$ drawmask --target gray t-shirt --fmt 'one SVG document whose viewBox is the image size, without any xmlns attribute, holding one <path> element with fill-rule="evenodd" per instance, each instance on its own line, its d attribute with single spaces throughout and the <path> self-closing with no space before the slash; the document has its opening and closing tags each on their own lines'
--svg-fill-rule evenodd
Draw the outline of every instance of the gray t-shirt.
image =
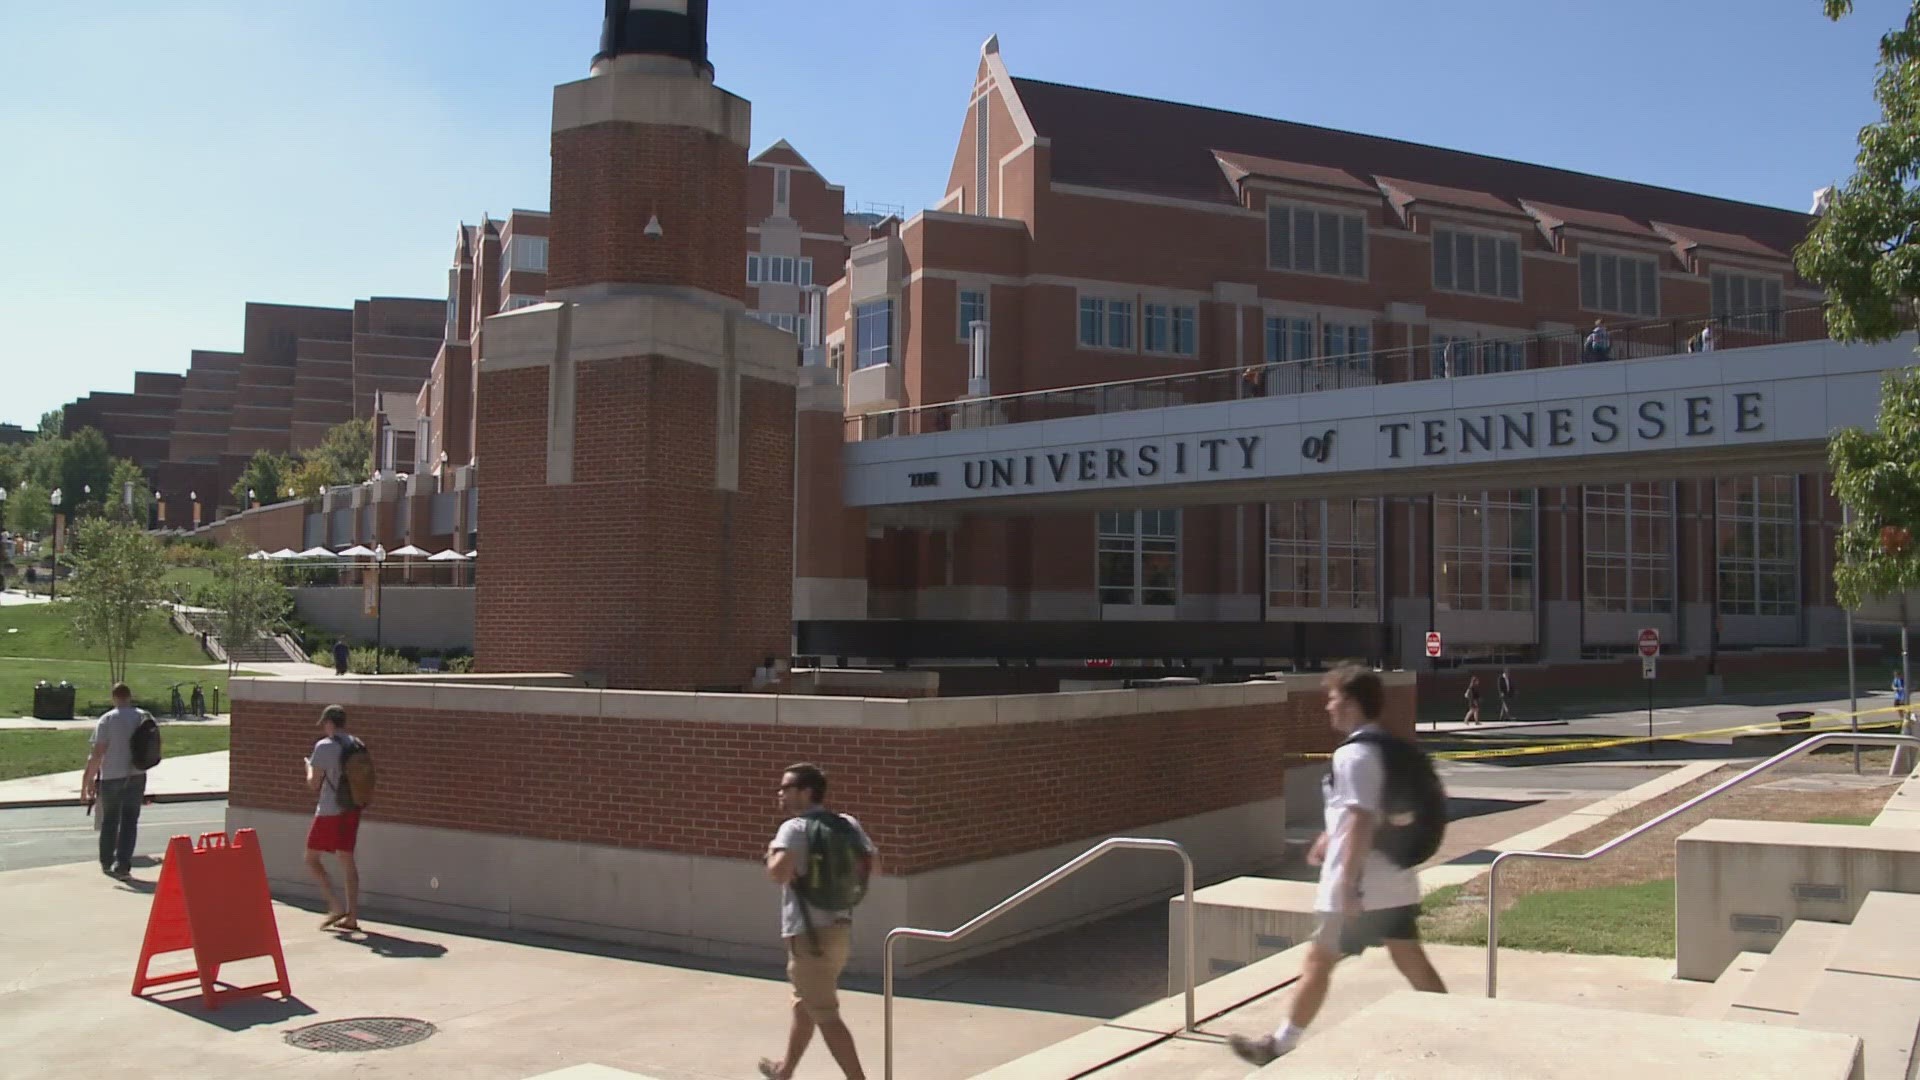
<svg viewBox="0 0 1920 1080">
<path fill-rule="evenodd" d="M 337 791 L 343 780 L 342 770 L 343 752 L 342 741 L 350 737 L 342 735 L 336 738 L 322 738 L 316 742 L 311 755 L 311 766 L 324 777 L 319 791 L 315 816 L 337 815 L 344 812 L 337 798 Z"/>
<path fill-rule="evenodd" d="M 783 822 L 770 846 L 771 850 L 787 850 L 799 867 L 805 868 L 809 855 L 805 816 L 796 816 Z M 806 934 L 807 924 L 801 913 L 803 903 L 792 888 L 781 889 L 781 933 L 784 939 Z M 805 904 L 815 928 L 851 924 L 850 913 L 825 911 L 810 904 Z M 850 815 L 840 815 L 852 824 L 866 853 L 873 855 L 878 851 L 857 820 Z"/>
<path fill-rule="evenodd" d="M 133 764 L 130 738 L 143 720 L 143 711 L 129 705 L 111 709 L 102 715 L 97 722 L 90 739 L 90 747 L 105 747 L 99 775 L 102 780 L 116 780 L 144 774 L 144 770 L 136 769 Z"/>
</svg>

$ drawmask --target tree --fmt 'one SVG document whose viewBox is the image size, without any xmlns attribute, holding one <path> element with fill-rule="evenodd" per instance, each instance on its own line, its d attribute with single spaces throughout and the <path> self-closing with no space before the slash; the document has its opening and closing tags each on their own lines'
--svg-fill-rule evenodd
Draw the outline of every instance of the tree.
<svg viewBox="0 0 1920 1080">
<path fill-rule="evenodd" d="M 125 520 L 144 528 L 151 519 L 152 494 L 149 480 L 139 466 L 127 459 L 117 459 L 114 463 L 108 494 L 108 515 L 118 520 Z M 129 483 L 132 489 L 130 503 L 127 495 Z"/>
<path fill-rule="evenodd" d="M 304 499 L 314 499 L 323 494 L 326 488 L 341 483 L 330 460 L 318 458 L 308 458 L 295 467 L 289 485 L 296 493 L 297 497 Z"/>
<path fill-rule="evenodd" d="M 233 504 L 243 509 L 251 508 L 247 492 L 252 491 L 256 500 L 263 504 L 274 502 L 278 493 L 286 491 L 294 466 L 288 458 L 258 449 L 230 490 Z"/>
<path fill-rule="evenodd" d="M 74 547 L 75 568 L 67 592 L 77 637 L 84 644 L 104 649 L 112 683 L 125 682 L 129 654 L 140 632 L 145 613 L 163 602 L 163 579 L 167 567 L 160 544 L 142 530 L 130 525 L 97 517 L 80 522 Z"/>
<path fill-rule="evenodd" d="M 217 635 L 229 653 L 228 668 L 230 677 L 237 666 L 230 656 L 235 648 L 253 640 L 263 632 L 278 632 L 291 606 L 290 592 L 277 580 L 274 568 L 265 560 L 251 560 L 240 556 L 239 550 L 250 546 L 243 541 L 236 546 L 220 548 L 213 559 L 214 581 L 202 594 L 214 614 Z"/>
<path fill-rule="evenodd" d="M 71 519 L 100 512 L 116 495 L 110 493 L 114 471 L 114 460 L 103 435 L 97 429 L 86 427 L 59 442 L 58 457 L 59 485 L 63 494 L 63 506 Z"/>
<path fill-rule="evenodd" d="M 372 420 L 348 420 L 330 429 L 319 446 L 305 452 L 304 457 L 310 461 L 325 461 L 331 466 L 338 483 L 357 484 L 369 479 L 373 468 Z"/>
<path fill-rule="evenodd" d="M 64 415 L 64 408 L 57 408 L 41 414 L 37 430 L 40 438 L 59 438 L 63 435 Z"/>
<path fill-rule="evenodd" d="M 16 534 L 41 534 L 51 527 L 52 511 L 49 499 L 50 492 L 28 480 L 20 483 L 18 487 L 10 487 L 4 507 L 6 528 Z"/>
<path fill-rule="evenodd" d="M 1827 324 L 1834 339 L 1845 341 L 1887 340 L 1913 324 L 1920 295 L 1920 138 L 1920 3 L 1914 4 L 1903 26 L 1882 36 L 1875 96 L 1881 108 L 1881 119 L 1861 129 L 1854 173 L 1836 192 L 1796 253 L 1796 264 L 1802 276 L 1821 285 L 1828 295 Z M 1836 20 L 1852 11 L 1852 0 L 1822 0 L 1826 16 Z"/>
</svg>

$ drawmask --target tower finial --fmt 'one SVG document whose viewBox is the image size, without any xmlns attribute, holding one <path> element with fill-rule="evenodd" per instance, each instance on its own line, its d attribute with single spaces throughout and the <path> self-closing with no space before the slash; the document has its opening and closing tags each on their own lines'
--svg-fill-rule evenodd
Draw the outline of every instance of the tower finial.
<svg viewBox="0 0 1920 1080">
<path fill-rule="evenodd" d="M 707 53 L 708 0 L 607 0 L 599 51 L 594 58 L 596 63 L 624 55 L 654 55 L 686 60 L 698 68 L 710 71 Z"/>
</svg>

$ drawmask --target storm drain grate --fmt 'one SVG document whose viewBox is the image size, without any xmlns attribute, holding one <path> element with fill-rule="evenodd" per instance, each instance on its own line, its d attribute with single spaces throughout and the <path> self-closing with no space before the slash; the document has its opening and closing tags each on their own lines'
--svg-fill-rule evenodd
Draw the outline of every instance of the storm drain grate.
<svg viewBox="0 0 1920 1080">
<path fill-rule="evenodd" d="M 315 1024 L 289 1032 L 284 1036 L 287 1043 L 298 1048 L 320 1052 L 359 1052 L 396 1048 L 420 1042 L 436 1033 L 435 1025 L 422 1020 L 396 1017 L 364 1017 Z"/>
</svg>

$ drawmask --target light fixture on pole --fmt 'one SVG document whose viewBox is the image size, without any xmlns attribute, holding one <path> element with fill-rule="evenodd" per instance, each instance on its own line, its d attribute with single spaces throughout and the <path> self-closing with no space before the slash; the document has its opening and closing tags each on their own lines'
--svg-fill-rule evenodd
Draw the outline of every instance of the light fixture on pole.
<svg viewBox="0 0 1920 1080">
<path fill-rule="evenodd" d="M 191 516 L 192 528 L 197 531 L 199 527 L 201 514 L 200 506 L 197 496 L 197 491 L 190 491 L 189 497 L 191 506 Z"/>
<path fill-rule="evenodd" d="M 57 595 L 58 558 L 61 534 L 64 519 L 60 512 L 63 496 L 61 489 L 55 488 L 50 494 L 49 498 L 54 517 L 53 553 L 50 567 L 49 588 L 49 601 L 55 599 Z"/>
<path fill-rule="evenodd" d="M 382 589 L 382 569 L 386 554 L 385 545 L 376 544 L 374 552 L 376 640 L 375 663 L 375 675 L 382 674 L 382 657 L 383 645 L 382 626 L 383 614 L 380 594 Z"/>
</svg>

